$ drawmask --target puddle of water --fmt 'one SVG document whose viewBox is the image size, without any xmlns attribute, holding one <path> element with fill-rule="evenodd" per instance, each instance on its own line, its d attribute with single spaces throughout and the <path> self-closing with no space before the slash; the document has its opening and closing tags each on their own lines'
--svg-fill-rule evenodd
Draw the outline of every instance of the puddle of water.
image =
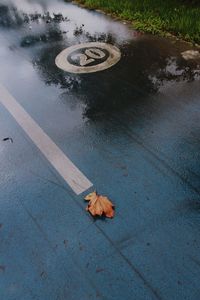
<svg viewBox="0 0 200 300">
<path fill-rule="evenodd" d="M 139 134 L 142 141 L 153 143 L 156 149 L 160 147 L 164 151 L 170 149 L 167 155 L 175 156 L 174 148 L 198 125 L 199 97 L 200 61 L 196 60 L 185 60 L 180 53 L 190 49 L 188 44 L 138 33 L 119 22 L 113 21 L 104 15 L 79 8 L 71 4 L 60 1 L 13 1 L 9 6 L 7 1 L 0 0 L 0 16 L 5 16 L 0 21 L 0 82 L 8 86 L 26 109 L 30 110 L 33 117 L 41 123 L 42 128 L 53 131 L 55 139 L 58 135 L 58 143 L 66 141 L 66 135 L 71 138 L 71 143 L 67 142 L 67 152 L 79 137 L 82 144 L 99 144 L 102 148 L 105 143 L 114 145 L 120 149 L 121 145 L 128 145 L 125 155 L 130 155 L 130 149 L 133 149 L 133 141 Z M 116 45 L 122 53 L 121 61 L 112 68 L 102 72 L 82 75 L 66 73 L 55 66 L 55 58 L 65 48 L 77 44 L 97 41 L 105 42 Z M 195 148 L 191 155 L 199 152 Z M 177 165 L 180 166 L 180 162 L 177 157 Z M 195 134 L 199 134 L 199 127 Z M 130 157 L 133 162 L 135 157 Z M 179 122 L 179 128 L 177 124 L 177 118 Z"/>
<path fill-rule="evenodd" d="M 189 48 L 187 44 L 172 41 L 162 38 L 139 34 L 121 23 L 114 21 L 102 14 L 89 11 L 63 1 L 27 1 L 0 1 L 0 57 L 2 69 L 0 77 L 9 80 L 12 70 L 25 77 L 32 76 L 33 72 L 47 85 L 57 86 L 84 102 L 86 108 L 84 113 L 88 116 L 106 112 L 126 109 L 140 99 L 156 93 L 164 85 L 177 82 L 198 80 L 200 76 L 199 60 L 184 61 L 181 53 Z M 100 74 L 79 76 L 70 74 L 58 69 L 55 64 L 55 58 L 63 49 L 75 44 L 98 41 L 113 44 L 120 48 L 122 55 L 120 63 L 111 69 Z M 98 86 L 95 96 L 94 102 L 94 86 Z"/>
</svg>

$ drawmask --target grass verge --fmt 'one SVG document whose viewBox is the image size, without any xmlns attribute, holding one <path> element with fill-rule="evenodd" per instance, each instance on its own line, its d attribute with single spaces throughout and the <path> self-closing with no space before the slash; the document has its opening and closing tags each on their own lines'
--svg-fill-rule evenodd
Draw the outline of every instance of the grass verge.
<svg viewBox="0 0 200 300">
<path fill-rule="evenodd" d="M 110 13 L 117 17 L 120 17 L 121 19 L 131 21 L 136 29 L 146 32 L 164 35 L 171 34 L 190 42 L 200 44 L 200 5 L 191 1 L 177 0 L 77 0 L 76 2 L 92 9 L 101 9 L 108 13 Z"/>
</svg>

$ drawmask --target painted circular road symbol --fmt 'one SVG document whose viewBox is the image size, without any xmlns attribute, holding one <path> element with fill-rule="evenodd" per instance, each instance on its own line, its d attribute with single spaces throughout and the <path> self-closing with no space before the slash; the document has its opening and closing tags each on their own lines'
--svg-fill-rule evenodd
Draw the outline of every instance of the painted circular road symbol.
<svg viewBox="0 0 200 300">
<path fill-rule="evenodd" d="M 109 44 L 96 42 L 86 43 L 72 46 L 62 51 L 56 58 L 55 62 L 58 67 L 63 70 L 68 72 L 75 73 L 91 73 L 95 72 L 102 71 L 111 67 L 116 64 L 120 60 L 121 56 L 121 52 L 118 48 L 114 46 Z"/>
</svg>

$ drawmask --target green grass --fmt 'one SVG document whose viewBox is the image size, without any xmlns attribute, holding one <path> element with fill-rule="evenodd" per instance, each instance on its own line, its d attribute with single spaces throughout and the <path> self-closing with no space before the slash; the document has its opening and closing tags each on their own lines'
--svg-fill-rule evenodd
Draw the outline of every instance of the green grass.
<svg viewBox="0 0 200 300">
<path fill-rule="evenodd" d="M 136 29 L 155 34 L 160 34 L 165 35 L 170 33 L 191 42 L 200 44 L 200 4 L 188 4 L 193 1 L 169 0 L 78 0 L 78 2 L 90 8 L 101 9 L 118 17 L 131 21 Z"/>
</svg>

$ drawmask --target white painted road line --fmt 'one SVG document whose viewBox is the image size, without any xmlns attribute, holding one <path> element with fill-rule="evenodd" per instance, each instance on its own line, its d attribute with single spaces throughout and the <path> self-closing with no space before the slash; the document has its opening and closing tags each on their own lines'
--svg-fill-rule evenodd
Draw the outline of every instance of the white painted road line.
<svg viewBox="0 0 200 300">
<path fill-rule="evenodd" d="M 51 164 L 63 178 L 76 194 L 78 195 L 82 193 L 88 189 L 93 185 L 85 176 L 69 159 L 40 127 L 24 109 L 14 98 L 8 91 L 7 89 L 0 84 L 0 103 L 7 109 L 17 122 L 22 128 L 33 142 L 39 149 Z"/>
<path fill-rule="evenodd" d="M 93 42 L 89 43 L 79 44 L 66 48 L 56 58 L 55 62 L 57 67 L 67 72 L 74 73 L 92 73 L 102 71 L 107 69 L 113 66 L 119 62 L 121 58 L 121 54 L 120 50 L 116 47 L 110 44 L 98 42 Z M 79 56 L 79 64 L 78 66 L 76 60 Z M 107 58 L 106 58 L 105 50 L 109 54 Z M 73 63 L 73 58 L 75 55 L 75 60 Z M 90 65 L 90 63 L 95 63 L 94 65 Z M 101 61 L 104 57 L 106 60 Z M 71 55 L 71 62 L 69 59 Z"/>
</svg>

